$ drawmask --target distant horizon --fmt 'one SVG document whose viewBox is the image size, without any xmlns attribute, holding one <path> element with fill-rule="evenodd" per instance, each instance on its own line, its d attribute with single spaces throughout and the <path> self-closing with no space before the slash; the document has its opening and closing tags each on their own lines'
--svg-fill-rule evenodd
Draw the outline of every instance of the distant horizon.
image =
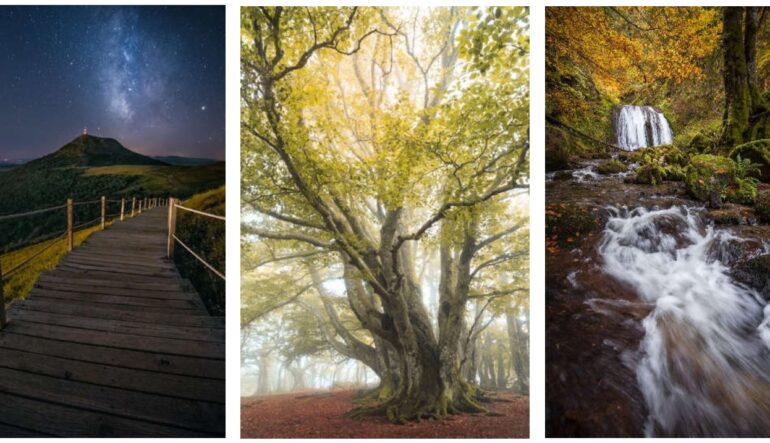
<svg viewBox="0 0 770 443">
<path fill-rule="evenodd" d="M 225 29 L 224 6 L 214 6 L 0 6 L 0 35 L 4 49 L 0 56 L 0 100 L 4 105 L 0 111 L 0 133 L 4 134 L 0 147 L 0 159 L 31 160 L 53 152 L 80 134 L 85 126 L 92 135 L 114 138 L 133 151 L 148 156 L 176 156 L 225 160 Z"/>
<path fill-rule="evenodd" d="M 176 151 L 156 153 L 150 153 L 146 152 L 141 148 L 137 148 L 124 144 L 119 138 L 112 136 L 100 134 L 94 134 L 89 131 L 88 135 L 100 138 L 107 138 L 116 140 L 127 149 L 140 154 L 150 157 L 173 157 L 196 158 L 220 161 L 225 161 L 224 147 L 221 158 L 216 156 L 202 156 L 190 155 L 189 153 Z M 34 157 L 24 157 L 0 156 L 0 163 L 29 162 L 53 153 L 57 151 L 82 134 L 78 134 L 66 140 L 62 141 L 60 145 L 48 151 Z M 0 152 L 4 152 L 1 147 Z"/>
</svg>

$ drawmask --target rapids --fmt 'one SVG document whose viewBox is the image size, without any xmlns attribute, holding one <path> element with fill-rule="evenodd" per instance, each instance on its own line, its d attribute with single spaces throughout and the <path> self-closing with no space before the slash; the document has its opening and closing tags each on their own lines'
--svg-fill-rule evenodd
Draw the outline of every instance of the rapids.
<svg viewBox="0 0 770 443">
<path fill-rule="evenodd" d="M 632 209 L 611 207 L 598 247 L 601 271 L 632 289 L 641 300 L 653 308 L 642 320 L 643 334 L 635 364 L 636 380 L 647 407 L 647 418 L 643 428 L 646 436 L 770 436 L 770 309 L 765 309 L 766 303 L 755 291 L 734 282 L 729 275 L 729 248 L 743 240 L 726 229 L 718 229 L 704 223 L 698 209 L 680 204 L 664 209 L 639 207 Z"/>
</svg>

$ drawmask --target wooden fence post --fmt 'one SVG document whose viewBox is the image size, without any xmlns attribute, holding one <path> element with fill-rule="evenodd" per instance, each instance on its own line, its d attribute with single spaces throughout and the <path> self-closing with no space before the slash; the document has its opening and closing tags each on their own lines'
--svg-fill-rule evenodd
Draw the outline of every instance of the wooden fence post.
<svg viewBox="0 0 770 443">
<path fill-rule="evenodd" d="M 4 329 L 7 324 L 7 320 L 6 313 L 4 296 L 2 270 L 2 264 L 0 261 L 0 330 Z"/>
<path fill-rule="evenodd" d="M 121 198 L 120 217 L 120 221 L 123 221 L 124 219 L 125 205 L 125 198 Z"/>
<path fill-rule="evenodd" d="M 174 202 L 174 198 L 169 198 L 168 223 L 168 229 L 167 252 L 167 257 L 172 259 L 173 255 L 175 242 L 174 236 L 175 234 L 176 216 L 176 207 Z"/>
<path fill-rule="evenodd" d="M 133 218 L 135 214 L 136 198 L 137 197 L 132 197 L 131 215 L 131 218 Z"/>
<path fill-rule="evenodd" d="M 100 224 L 101 230 L 105 230 L 105 225 L 106 205 L 106 197 L 102 195 L 101 200 L 101 220 Z"/>
<path fill-rule="evenodd" d="M 67 252 L 72 252 L 74 240 L 73 235 L 73 203 L 72 199 L 67 199 Z"/>
<path fill-rule="evenodd" d="M 143 200 L 140 200 L 138 206 L 138 214 L 141 214 L 142 212 L 142 204 Z"/>
</svg>

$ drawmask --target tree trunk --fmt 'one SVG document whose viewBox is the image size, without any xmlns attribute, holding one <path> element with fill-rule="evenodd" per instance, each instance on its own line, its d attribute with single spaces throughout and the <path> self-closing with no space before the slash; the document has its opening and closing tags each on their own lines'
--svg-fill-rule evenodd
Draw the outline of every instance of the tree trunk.
<svg viewBox="0 0 770 443">
<path fill-rule="evenodd" d="M 767 123 L 767 115 L 768 107 L 759 92 L 756 75 L 756 43 L 758 27 L 758 7 L 724 7 L 723 12 L 723 28 L 722 47 L 724 54 L 723 76 L 725 92 L 725 105 L 723 119 L 722 145 L 732 147 L 759 138 L 768 136 Z"/>
<path fill-rule="evenodd" d="M 516 379 L 514 386 L 517 392 L 524 395 L 529 395 L 529 358 L 528 343 L 529 339 L 528 335 L 524 332 L 522 323 L 516 316 L 514 312 L 507 312 L 506 319 L 510 350 L 512 358 L 511 360 Z"/>
</svg>

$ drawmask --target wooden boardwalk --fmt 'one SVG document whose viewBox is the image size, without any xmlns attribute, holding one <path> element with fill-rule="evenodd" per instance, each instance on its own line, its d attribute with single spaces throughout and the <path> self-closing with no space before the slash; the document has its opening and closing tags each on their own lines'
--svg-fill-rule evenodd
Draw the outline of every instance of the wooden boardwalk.
<svg viewBox="0 0 770 443">
<path fill-rule="evenodd" d="M 223 318 L 209 316 L 198 295 L 179 275 L 172 261 L 165 258 L 167 231 L 167 208 L 157 208 L 93 234 L 83 245 L 66 256 L 54 270 L 44 273 L 26 300 L 15 303 L 9 311 L 9 324 L 0 334 L 0 437 L 45 435 L 58 436 L 157 436 L 161 437 L 224 436 L 225 410 L 225 334 Z"/>
</svg>

